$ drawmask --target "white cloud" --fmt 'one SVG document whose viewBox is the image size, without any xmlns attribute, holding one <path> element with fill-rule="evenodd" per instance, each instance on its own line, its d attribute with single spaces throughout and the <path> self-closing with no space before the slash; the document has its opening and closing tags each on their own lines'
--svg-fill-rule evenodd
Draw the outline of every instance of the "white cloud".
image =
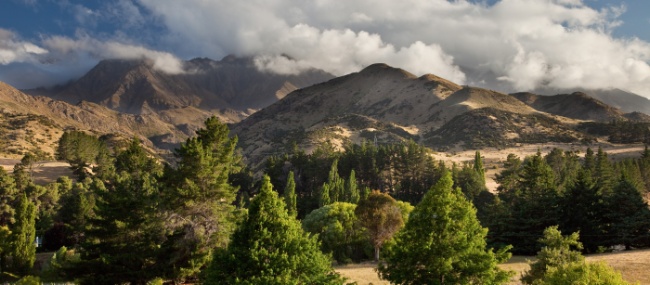
<svg viewBox="0 0 650 285">
<path fill-rule="evenodd" d="M 55 36 L 44 39 L 43 45 L 50 49 L 55 55 L 52 60 L 66 60 L 78 58 L 85 54 L 97 59 L 108 59 L 112 58 L 127 59 L 149 59 L 153 61 L 154 68 L 170 74 L 177 74 L 183 72 L 182 61 L 170 53 L 152 50 L 142 46 L 134 45 L 113 41 L 102 41 L 85 36 L 75 39 L 59 36 Z"/>
<path fill-rule="evenodd" d="M 32 43 L 18 39 L 13 32 L 0 28 L 0 65 L 5 65 L 17 62 L 36 62 L 36 56 L 48 53 L 48 51 Z"/>
<path fill-rule="evenodd" d="M 622 23 L 619 18 L 626 6 L 611 7 L 600 10 L 593 9 L 580 0 L 502 0 L 491 6 L 467 1 L 425 0 L 394 1 L 384 0 L 333 1 L 329 0 L 308 1 L 278 0 L 270 1 L 206 0 L 138 0 L 140 4 L 162 20 L 168 30 L 164 41 L 186 56 L 207 56 L 219 58 L 228 54 L 261 55 L 257 61 L 259 66 L 285 73 L 312 67 L 320 68 L 339 75 L 354 71 L 373 62 L 384 62 L 417 73 L 433 73 L 460 82 L 495 82 L 498 77 L 513 90 L 528 90 L 542 87 L 565 88 L 605 88 L 614 87 L 637 91 L 644 90 L 644 95 L 650 95 L 650 67 L 650 46 L 645 42 L 635 39 L 613 38 L 610 32 Z M 463 67 L 492 78 L 469 78 L 462 72 Z"/>
</svg>

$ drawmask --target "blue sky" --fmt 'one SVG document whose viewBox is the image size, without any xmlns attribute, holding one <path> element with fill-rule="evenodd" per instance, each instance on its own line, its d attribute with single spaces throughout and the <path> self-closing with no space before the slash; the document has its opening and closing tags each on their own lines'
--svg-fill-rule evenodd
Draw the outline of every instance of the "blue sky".
<svg viewBox="0 0 650 285">
<path fill-rule="evenodd" d="M 462 1 L 430 0 L 360 0 L 356 1 L 318 0 L 312 1 L 284 0 L 0 0 L 0 80 L 23 89 L 60 83 L 80 76 L 100 60 L 110 58 L 151 58 L 158 69 L 171 73 L 184 73 L 182 61 L 198 56 L 219 59 L 230 54 L 254 57 L 258 68 L 276 73 L 296 73 L 309 68 L 319 68 L 338 75 L 354 72 L 374 62 L 384 62 L 417 74 L 432 73 L 460 83 L 488 87 L 505 91 L 524 91 L 542 88 L 619 88 L 650 96 L 650 0 L 490 0 Z"/>
</svg>

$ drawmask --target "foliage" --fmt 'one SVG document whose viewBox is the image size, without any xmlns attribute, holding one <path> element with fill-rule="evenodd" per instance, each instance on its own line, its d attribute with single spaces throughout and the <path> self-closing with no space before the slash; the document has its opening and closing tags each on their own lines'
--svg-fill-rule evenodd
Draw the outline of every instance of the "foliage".
<svg viewBox="0 0 650 285">
<path fill-rule="evenodd" d="M 540 241 L 545 245 L 538 253 L 536 261 L 531 264 L 531 269 L 524 274 L 521 279 L 524 284 L 544 285 L 565 284 L 602 284 L 615 285 L 619 284 L 623 285 L 630 284 L 623 280 L 621 274 L 603 262 L 591 263 L 585 262 L 584 258 L 579 251 L 582 245 L 579 241 L 579 234 L 575 232 L 569 236 L 562 236 L 560 231 L 555 227 L 549 227 L 544 232 L 544 236 Z"/>
<path fill-rule="evenodd" d="M 299 222 L 295 218 L 288 215 L 283 202 L 272 189 L 272 185 L 268 176 L 264 176 L 260 192 L 251 202 L 248 215 L 235 231 L 230 244 L 226 250 L 216 251 L 214 258 L 206 273 L 206 284 L 342 284 L 342 280 L 332 269 L 330 259 L 320 251 L 316 236 L 311 236 L 303 231 Z"/>
<path fill-rule="evenodd" d="M 228 127 L 215 117 L 205 120 L 205 127 L 197 131 L 197 136 L 187 139 L 175 153 L 177 160 L 176 167 L 165 167 L 163 196 L 164 210 L 162 214 L 166 231 L 169 233 L 162 249 L 165 253 L 162 259 L 163 267 L 169 270 L 165 275 L 176 280 L 193 277 L 207 264 L 214 249 L 226 247 L 233 225 L 235 208 L 233 204 L 238 189 L 229 183 L 229 176 L 240 168 L 240 157 L 235 152 L 237 137 L 230 138 Z"/>
<path fill-rule="evenodd" d="M 403 224 L 402 212 L 396 201 L 389 195 L 378 191 L 374 191 L 365 199 L 360 201 L 355 210 L 355 214 L 361 226 L 365 229 L 370 242 L 374 246 L 375 252 L 374 257 L 377 262 L 379 259 L 379 253 L 381 248 L 384 243 L 392 238 L 394 234 L 402 228 Z"/>
<path fill-rule="evenodd" d="M 37 277 L 28 275 L 21 278 L 13 284 L 18 285 L 40 285 L 41 283 L 41 281 L 39 277 Z"/>
<path fill-rule="evenodd" d="M 287 183 L 283 193 L 284 200 L 287 207 L 287 210 L 290 216 L 297 217 L 297 197 L 295 191 L 295 187 L 296 187 L 294 178 L 294 174 L 291 170 L 287 178 Z"/>
<path fill-rule="evenodd" d="M 157 211 L 159 200 L 159 188 L 155 172 L 146 172 L 147 167 L 151 162 L 143 162 L 137 160 L 141 151 L 136 149 L 138 145 L 133 144 L 125 152 L 119 155 L 127 161 L 135 162 L 127 168 L 121 168 L 114 180 L 104 188 L 90 188 L 98 196 L 95 213 L 96 217 L 89 220 L 89 226 L 85 232 L 87 236 L 81 247 L 81 260 L 69 271 L 84 284 L 117 284 L 122 283 L 141 284 L 154 278 L 159 272 L 158 263 L 156 263 L 163 237 L 162 221 L 157 216 Z"/>
<path fill-rule="evenodd" d="M 36 236 L 35 229 L 36 209 L 33 203 L 23 194 L 18 200 L 18 204 L 16 208 L 16 222 L 10 227 L 11 231 L 9 255 L 10 255 L 12 260 L 11 269 L 14 272 L 21 274 L 26 274 L 31 270 L 35 261 L 36 246 L 34 242 Z"/>
<path fill-rule="evenodd" d="M 458 188 L 454 189 L 450 172 L 445 172 L 440 180 L 431 189 L 413 211 L 404 229 L 396 235 L 395 241 L 386 252 L 378 270 L 381 277 L 395 284 L 502 284 L 508 281 L 510 274 L 498 268 L 497 264 L 510 258 L 507 247 L 496 252 L 486 249 L 486 239 L 487 229 L 482 227 L 476 217 L 476 211 L 470 202 L 466 200 Z"/>
<path fill-rule="evenodd" d="M 627 250 L 633 247 L 646 247 L 650 246 L 650 211 L 639 190 L 629 181 L 625 179 L 620 179 L 611 193 L 612 194 L 606 195 L 605 210 L 604 217 L 608 239 L 606 241 L 608 245 L 612 245 L 623 244 Z"/>
<path fill-rule="evenodd" d="M 98 157 L 106 154 L 108 150 L 105 144 L 96 137 L 80 131 L 72 131 L 70 132 L 65 132 L 59 140 L 57 152 L 57 159 L 64 160 L 71 164 L 72 169 L 74 170 L 76 174 L 85 174 L 85 168 L 96 162 Z"/>
<path fill-rule="evenodd" d="M 579 235 L 576 231 L 569 236 L 562 236 L 556 225 L 545 229 L 543 238 L 539 242 L 545 245 L 537 254 L 537 260 L 529 266 L 532 268 L 522 276 L 521 281 L 527 284 L 534 284 L 535 281 L 543 278 L 546 274 L 549 268 L 561 266 L 573 263 L 583 263 L 584 259 L 579 250 L 582 249 L 582 245 L 579 241 Z"/>
<path fill-rule="evenodd" d="M 357 262 L 367 257 L 364 252 L 364 248 L 370 245 L 365 237 L 363 230 L 358 227 L 358 222 L 355 213 L 356 205 L 351 203 L 343 202 L 336 202 L 315 210 L 306 216 L 302 222 L 303 228 L 307 231 L 313 234 L 317 234 L 320 241 L 323 252 L 327 253 L 331 253 L 336 261 L 341 264 L 348 263 L 353 260 Z"/>
</svg>

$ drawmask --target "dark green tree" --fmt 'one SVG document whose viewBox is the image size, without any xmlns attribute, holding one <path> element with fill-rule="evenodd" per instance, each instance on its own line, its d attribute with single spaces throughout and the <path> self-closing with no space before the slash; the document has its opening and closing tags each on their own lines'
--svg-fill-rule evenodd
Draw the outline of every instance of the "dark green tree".
<svg viewBox="0 0 650 285">
<path fill-rule="evenodd" d="M 0 167 L 0 226 L 7 226 L 15 221 L 14 216 L 15 211 L 13 206 L 18 194 L 13 177 L 7 173 L 4 169 Z"/>
<path fill-rule="evenodd" d="M 355 171 L 351 169 L 350 175 L 346 182 L 345 187 L 345 197 L 344 201 L 347 202 L 355 204 L 359 202 L 360 198 L 360 195 L 356 179 Z"/>
<path fill-rule="evenodd" d="M 158 213 L 160 202 L 160 186 L 157 179 L 162 173 L 159 165 L 157 170 L 151 166 L 157 164 L 154 159 L 144 155 L 144 151 L 135 144 L 131 144 L 128 149 L 118 155 L 116 162 L 117 176 L 104 187 L 103 183 L 90 185 L 90 190 L 96 194 L 97 198 L 94 218 L 89 219 L 85 239 L 81 247 L 81 260 L 70 270 L 70 274 L 80 279 L 81 284 L 143 284 L 164 273 L 162 265 L 158 260 L 161 245 L 165 239 L 163 223 Z"/>
<path fill-rule="evenodd" d="M 599 194 L 598 188 L 592 181 L 588 171 L 583 170 L 578 174 L 577 181 L 567 188 L 561 200 L 561 212 L 560 227 L 567 232 L 581 232 L 581 241 L 586 252 L 593 253 L 597 251 L 599 246 L 604 245 L 602 237 L 606 234 L 604 227 L 606 223 L 604 210 L 605 206 L 602 195 Z"/>
<path fill-rule="evenodd" d="M 212 262 L 206 272 L 205 284 L 343 284 L 342 279 L 333 270 L 330 259 L 320 251 L 318 242 L 315 236 L 311 236 L 303 231 L 299 221 L 288 215 L 284 203 L 273 190 L 268 176 L 264 176 L 260 193 L 252 199 L 248 214 L 234 232 L 227 250 L 216 251 Z"/>
<path fill-rule="evenodd" d="M 393 284 L 503 284 L 507 282 L 511 274 L 498 268 L 497 264 L 506 260 L 510 257 L 507 247 L 496 253 L 486 248 L 486 239 L 487 229 L 482 227 L 476 217 L 476 211 L 472 204 L 463 195 L 458 188 L 454 189 L 451 174 L 446 172 L 435 186 L 428 192 L 420 203 L 414 209 L 405 227 L 395 238 L 395 243 L 390 245 L 378 267 L 379 275 Z"/>
<path fill-rule="evenodd" d="M 169 235 L 162 247 L 165 254 L 161 256 L 161 262 L 166 263 L 165 267 L 172 270 L 165 275 L 169 278 L 177 280 L 196 276 L 207 264 L 214 249 L 225 247 L 234 225 L 234 202 L 238 189 L 230 184 L 229 177 L 240 169 L 241 158 L 235 151 L 238 137 L 230 137 L 227 125 L 222 123 L 214 116 L 205 121 L 205 127 L 197 131 L 197 136 L 187 139 L 175 153 L 177 160 L 176 167 L 166 166 L 164 180 L 166 185 L 163 192 L 164 204 L 162 215 L 166 221 L 165 226 Z"/>
<path fill-rule="evenodd" d="M 639 191 L 629 180 L 621 179 L 610 194 L 605 195 L 605 221 L 607 236 L 611 238 L 605 242 L 609 245 L 624 245 L 627 250 L 633 247 L 645 247 L 650 246 L 650 210 Z"/>
</svg>

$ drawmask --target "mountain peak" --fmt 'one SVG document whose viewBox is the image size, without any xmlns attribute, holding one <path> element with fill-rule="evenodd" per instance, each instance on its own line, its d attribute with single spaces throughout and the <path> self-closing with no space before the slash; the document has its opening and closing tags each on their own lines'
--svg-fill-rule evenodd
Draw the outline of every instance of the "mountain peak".
<svg viewBox="0 0 650 285">
<path fill-rule="evenodd" d="M 402 69 L 393 67 L 388 65 L 384 63 L 376 63 L 371 65 L 370 65 L 365 68 L 359 72 L 359 74 L 371 76 L 383 75 L 387 75 L 389 74 L 394 75 L 398 75 L 405 78 L 414 79 L 418 77 L 409 72 Z"/>
</svg>

